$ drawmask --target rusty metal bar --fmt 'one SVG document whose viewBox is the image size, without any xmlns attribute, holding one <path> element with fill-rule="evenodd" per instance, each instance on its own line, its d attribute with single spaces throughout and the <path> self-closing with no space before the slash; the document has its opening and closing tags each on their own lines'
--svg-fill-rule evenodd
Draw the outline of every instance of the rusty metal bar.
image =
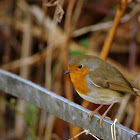
<svg viewBox="0 0 140 140">
<path fill-rule="evenodd" d="M 106 140 L 110 140 L 112 139 L 111 134 L 111 126 L 113 122 L 113 121 L 106 119 L 103 120 L 103 128 L 101 128 L 99 122 L 97 121 L 100 116 L 95 114 L 91 122 L 89 121 L 88 114 L 91 110 L 86 109 L 81 106 L 62 97 L 56 94 L 37 85 L 14 74 L 7 72 L 3 70 L 0 70 L 0 90 L 4 92 L 23 99 L 32 104 L 56 116 L 70 123 L 83 129 L 83 130 L 88 129 L 89 129 L 91 133 L 102 139 Z M 140 140 L 140 134 L 122 125 L 117 123 L 116 126 L 116 134 L 117 140 Z"/>
</svg>

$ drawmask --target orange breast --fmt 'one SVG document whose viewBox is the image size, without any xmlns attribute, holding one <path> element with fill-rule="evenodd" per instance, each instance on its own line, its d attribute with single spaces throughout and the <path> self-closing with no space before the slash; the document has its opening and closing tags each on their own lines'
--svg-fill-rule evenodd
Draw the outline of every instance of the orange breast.
<svg viewBox="0 0 140 140">
<path fill-rule="evenodd" d="M 71 72 L 70 74 L 71 80 L 76 90 L 81 94 L 87 95 L 88 91 L 89 93 L 88 87 L 88 83 L 85 77 L 90 71 L 86 69 L 87 70 L 83 69 L 85 70 L 75 71 Z"/>
</svg>

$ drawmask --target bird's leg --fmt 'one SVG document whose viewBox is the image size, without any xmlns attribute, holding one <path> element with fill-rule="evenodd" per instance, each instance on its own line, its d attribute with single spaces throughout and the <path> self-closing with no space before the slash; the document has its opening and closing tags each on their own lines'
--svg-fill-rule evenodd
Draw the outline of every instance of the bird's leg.
<svg viewBox="0 0 140 140">
<path fill-rule="evenodd" d="M 100 120 L 100 124 L 102 128 L 102 121 L 106 116 L 108 112 L 114 104 L 115 103 L 111 104 L 108 108 L 104 113 L 98 120 Z"/>
<path fill-rule="evenodd" d="M 91 118 L 94 114 L 98 113 L 98 112 L 102 107 L 104 105 L 100 105 L 98 108 L 88 114 L 89 119 L 90 117 L 90 121 L 91 123 Z"/>
</svg>

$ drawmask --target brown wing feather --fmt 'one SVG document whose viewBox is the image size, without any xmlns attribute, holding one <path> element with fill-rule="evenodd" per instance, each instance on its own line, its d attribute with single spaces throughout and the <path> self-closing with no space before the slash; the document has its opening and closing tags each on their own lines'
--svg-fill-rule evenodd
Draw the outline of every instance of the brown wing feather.
<svg viewBox="0 0 140 140">
<path fill-rule="evenodd" d="M 139 96 L 133 89 L 133 88 L 129 82 L 128 82 L 118 70 L 117 73 L 114 73 L 114 71 L 111 72 L 113 72 L 112 74 L 109 72 L 110 73 L 106 72 L 99 73 L 98 70 L 99 69 L 95 70 L 89 74 L 89 76 L 92 82 L 96 85 L 100 86 L 104 88 L 109 88 L 116 91 L 123 93 L 135 94 L 135 95 Z"/>
</svg>

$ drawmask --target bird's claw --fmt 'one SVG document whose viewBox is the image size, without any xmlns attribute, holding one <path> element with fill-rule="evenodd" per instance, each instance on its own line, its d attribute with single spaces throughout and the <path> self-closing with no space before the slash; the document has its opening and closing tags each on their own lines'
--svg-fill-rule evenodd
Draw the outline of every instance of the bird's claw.
<svg viewBox="0 0 140 140">
<path fill-rule="evenodd" d="M 111 119 L 111 118 L 103 115 L 96 121 L 100 121 L 99 122 L 101 126 L 102 129 L 103 126 L 103 122 L 102 122 L 104 118 Z"/>
<path fill-rule="evenodd" d="M 101 126 L 102 129 L 103 127 L 103 122 L 102 122 L 105 117 L 103 116 L 102 116 L 96 121 L 100 121 L 99 122 Z"/>
<path fill-rule="evenodd" d="M 91 123 L 91 118 L 93 115 L 98 113 L 98 111 L 93 111 L 89 113 L 88 116 L 90 120 Z"/>
<path fill-rule="evenodd" d="M 91 118 L 94 114 L 99 113 L 97 111 L 93 111 L 89 113 L 88 116 L 90 120 L 91 123 Z M 101 126 L 101 129 L 103 127 L 102 122 L 102 121 L 105 117 L 106 116 L 102 116 L 96 121 L 100 121 L 99 122 Z"/>
</svg>

